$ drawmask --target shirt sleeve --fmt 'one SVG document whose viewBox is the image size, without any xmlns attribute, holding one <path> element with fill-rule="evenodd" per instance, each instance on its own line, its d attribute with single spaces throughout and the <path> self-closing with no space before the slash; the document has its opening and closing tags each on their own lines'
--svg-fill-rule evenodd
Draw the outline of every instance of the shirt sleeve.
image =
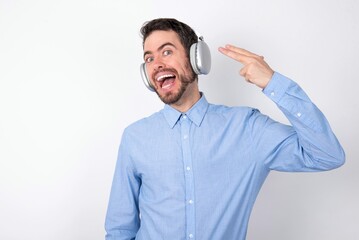
<svg viewBox="0 0 359 240">
<path fill-rule="evenodd" d="M 119 150 L 110 196 L 105 223 L 106 236 L 106 240 L 131 240 L 135 238 L 140 225 L 138 202 L 139 191 L 141 182 L 137 175 L 132 162 L 130 150 L 131 145 L 125 130 L 122 139 Z"/>
<path fill-rule="evenodd" d="M 281 111 L 285 114 L 292 126 L 288 126 L 277 122 L 262 114 L 257 111 L 254 112 L 253 129 L 252 134 L 254 143 L 255 153 L 259 159 L 263 159 L 265 165 L 271 170 L 294 172 L 303 171 L 307 172 L 312 171 L 322 171 L 334 169 L 344 164 L 345 158 L 345 153 L 331 129 L 327 120 L 323 114 L 311 101 L 298 84 L 279 73 L 275 72 L 271 80 L 263 92 L 267 96 L 274 101 Z"/>
</svg>

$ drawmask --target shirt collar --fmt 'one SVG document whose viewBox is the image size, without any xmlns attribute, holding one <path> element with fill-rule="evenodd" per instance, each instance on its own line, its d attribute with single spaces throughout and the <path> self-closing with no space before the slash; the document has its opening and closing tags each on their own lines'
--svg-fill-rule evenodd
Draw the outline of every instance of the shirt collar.
<svg viewBox="0 0 359 240">
<path fill-rule="evenodd" d="M 201 97 L 186 113 L 182 113 L 175 109 L 169 105 L 165 105 L 163 110 L 162 111 L 166 120 L 171 128 L 173 128 L 176 124 L 180 118 L 182 114 L 186 114 L 189 119 L 197 126 L 199 127 L 200 126 L 205 115 L 207 111 L 209 104 L 205 97 L 203 93 L 201 93 Z"/>
</svg>

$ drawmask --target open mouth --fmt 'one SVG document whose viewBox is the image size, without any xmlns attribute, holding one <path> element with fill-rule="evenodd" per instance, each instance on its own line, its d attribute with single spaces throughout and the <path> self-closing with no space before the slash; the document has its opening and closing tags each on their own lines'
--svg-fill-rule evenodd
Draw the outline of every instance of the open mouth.
<svg viewBox="0 0 359 240">
<path fill-rule="evenodd" d="M 161 88 L 164 89 L 170 89 L 174 84 L 174 80 L 175 82 L 176 76 L 174 74 L 170 73 L 166 73 L 162 74 L 158 74 L 160 75 L 156 76 L 156 80 Z"/>
</svg>

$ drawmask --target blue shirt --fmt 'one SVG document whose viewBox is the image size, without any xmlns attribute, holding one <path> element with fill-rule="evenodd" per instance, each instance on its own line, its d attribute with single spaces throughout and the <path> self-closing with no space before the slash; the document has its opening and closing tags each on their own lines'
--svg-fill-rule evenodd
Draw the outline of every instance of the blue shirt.
<svg viewBox="0 0 359 240">
<path fill-rule="evenodd" d="M 292 126 L 281 124 L 262 114 L 258 110 L 247 107 L 231 107 L 209 104 L 204 96 L 186 113 L 179 112 L 168 105 L 162 110 L 127 127 L 123 134 L 118 156 L 107 213 L 105 227 L 107 232 L 106 240 L 114 240 L 134 239 L 141 240 L 182 240 L 187 239 L 210 240 L 244 240 L 251 211 L 260 188 L 271 170 L 294 172 L 302 171 L 307 172 L 328 170 L 338 167 L 344 163 L 345 155 L 323 114 L 309 99 L 297 84 L 276 72 L 263 92 L 276 103 L 290 121 Z"/>
</svg>

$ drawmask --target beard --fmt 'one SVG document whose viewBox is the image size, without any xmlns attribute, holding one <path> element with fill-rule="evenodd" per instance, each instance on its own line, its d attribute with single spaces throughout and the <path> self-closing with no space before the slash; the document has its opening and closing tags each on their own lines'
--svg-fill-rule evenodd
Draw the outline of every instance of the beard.
<svg viewBox="0 0 359 240">
<path fill-rule="evenodd" d="M 186 66 L 187 72 L 187 74 L 183 75 L 176 75 L 179 76 L 179 83 L 180 85 L 178 90 L 176 91 L 166 93 L 161 95 L 156 88 L 155 91 L 163 103 L 168 104 L 173 104 L 179 101 L 183 95 L 187 88 L 189 84 L 194 82 L 196 80 L 196 76 L 187 62 Z M 167 71 L 177 72 L 175 69 L 163 69 Z"/>
</svg>

